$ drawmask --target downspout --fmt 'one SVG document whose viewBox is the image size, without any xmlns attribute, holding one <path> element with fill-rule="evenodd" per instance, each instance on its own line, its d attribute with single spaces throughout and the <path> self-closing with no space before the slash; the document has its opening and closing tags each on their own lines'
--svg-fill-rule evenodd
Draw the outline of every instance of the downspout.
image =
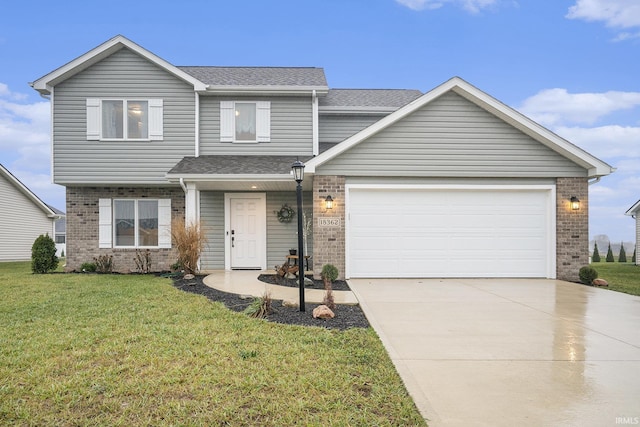
<svg viewBox="0 0 640 427">
<path fill-rule="evenodd" d="M 195 143 L 194 156 L 199 158 L 200 152 L 200 140 L 199 138 L 200 134 L 199 130 L 200 114 L 200 97 L 198 92 L 195 92 L 195 133 L 194 131 Z"/>
<path fill-rule="evenodd" d="M 179 180 L 180 185 L 182 188 L 186 196 L 187 190 L 187 188 L 184 182 L 184 178 L 181 177 Z"/>
<path fill-rule="evenodd" d="M 317 156 L 319 153 L 319 132 L 318 125 L 319 120 L 318 115 L 318 99 L 317 94 L 315 89 L 312 92 L 312 148 L 313 156 Z"/>
<path fill-rule="evenodd" d="M 596 183 L 600 182 L 601 178 L 602 177 L 597 177 L 592 181 L 588 181 L 588 185 L 596 184 Z"/>
</svg>

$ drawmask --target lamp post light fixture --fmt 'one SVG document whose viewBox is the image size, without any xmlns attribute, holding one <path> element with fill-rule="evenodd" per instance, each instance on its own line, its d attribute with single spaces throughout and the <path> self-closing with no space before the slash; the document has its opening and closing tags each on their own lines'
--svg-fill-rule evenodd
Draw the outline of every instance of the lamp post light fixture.
<svg viewBox="0 0 640 427">
<path fill-rule="evenodd" d="M 304 256 L 303 234 L 302 195 L 302 182 L 304 178 L 304 171 L 305 165 L 297 159 L 292 165 L 292 170 L 294 178 L 297 184 L 296 191 L 297 201 L 298 233 L 298 267 L 299 289 L 299 311 L 305 312 L 304 278 L 304 262 L 303 264 Z"/>
<path fill-rule="evenodd" d="M 577 197 L 573 196 L 570 199 L 570 205 L 572 210 L 579 210 L 580 208 L 580 201 Z"/>
</svg>

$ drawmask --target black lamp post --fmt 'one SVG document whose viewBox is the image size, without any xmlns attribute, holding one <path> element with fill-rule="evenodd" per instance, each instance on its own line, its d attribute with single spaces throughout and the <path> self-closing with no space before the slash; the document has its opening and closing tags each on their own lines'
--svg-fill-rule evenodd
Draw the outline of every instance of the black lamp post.
<svg viewBox="0 0 640 427">
<path fill-rule="evenodd" d="M 297 183 L 296 191 L 297 195 L 298 223 L 298 270 L 299 282 L 299 311 L 303 312 L 305 311 L 304 280 L 304 273 L 303 230 L 302 199 L 302 188 L 301 184 L 304 177 L 304 172 L 305 164 L 297 160 L 292 165 L 292 169 L 294 178 Z"/>
</svg>

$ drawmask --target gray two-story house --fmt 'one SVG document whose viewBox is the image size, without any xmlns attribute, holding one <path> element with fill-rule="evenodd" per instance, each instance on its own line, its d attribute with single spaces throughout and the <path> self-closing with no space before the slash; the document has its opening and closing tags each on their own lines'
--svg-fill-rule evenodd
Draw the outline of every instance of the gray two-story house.
<svg viewBox="0 0 640 427">
<path fill-rule="evenodd" d="M 325 263 L 335 264 L 343 277 L 540 277 L 576 280 L 578 269 L 588 263 L 588 183 L 612 172 L 613 168 L 457 77 L 425 93 L 414 90 L 329 89 L 322 68 L 175 66 L 120 35 L 31 83 L 34 88 L 52 101 L 53 181 L 67 188 L 67 267 L 73 269 L 101 254 L 112 254 L 118 270 L 133 270 L 136 250 L 151 250 L 154 270 L 168 269 L 176 260 L 170 234 L 172 219 L 198 220 L 207 231 L 208 243 L 201 260 L 201 269 L 266 269 L 282 263 L 290 248 L 297 248 L 296 206 L 295 184 L 290 167 L 297 159 L 305 163 L 304 191 L 305 243 L 316 275 Z"/>
</svg>

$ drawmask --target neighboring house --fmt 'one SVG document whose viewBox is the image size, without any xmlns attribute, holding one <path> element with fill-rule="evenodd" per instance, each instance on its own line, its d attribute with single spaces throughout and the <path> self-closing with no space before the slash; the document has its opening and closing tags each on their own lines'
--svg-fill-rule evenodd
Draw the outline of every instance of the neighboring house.
<svg viewBox="0 0 640 427">
<path fill-rule="evenodd" d="M 0 197 L 2 201 L 0 205 L 0 261 L 14 261 L 31 259 L 31 251 L 33 243 L 39 235 L 47 234 L 53 238 L 55 230 L 54 223 L 58 218 L 65 217 L 63 213 L 47 205 L 4 167 L 0 163 Z"/>
<path fill-rule="evenodd" d="M 635 249 L 636 253 L 636 265 L 640 265 L 639 256 L 640 258 L 640 199 L 624 214 L 630 216 L 635 220 L 636 224 Z"/>
<path fill-rule="evenodd" d="M 67 267 L 73 269 L 101 254 L 113 255 L 117 270 L 133 269 L 136 249 L 151 249 L 153 269 L 168 269 L 176 260 L 169 233 L 172 219 L 200 220 L 208 232 L 208 245 L 200 261 L 203 269 L 266 269 L 282 263 L 289 249 L 297 247 L 296 222 L 279 222 L 277 214 L 285 204 L 296 208 L 295 183 L 290 172 L 295 159 L 305 162 L 304 205 L 314 224 L 308 243 L 316 276 L 325 263 L 333 263 L 345 277 L 540 277 L 576 280 L 579 268 L 588 264 L 588 181 L 613 173 L 613 168 L 457 77 L 424 94 L 411 90 L 363 90 L 329 89 L 322 68 L 232 67 L 177 67 L 120 35 L 33 82 L 32 87 L 52 100 L 53 179 L 67 190 Z M 327 195 L 335 201 L 331 210 L 325 207 Z M 570 199 L 579 200 L 579 208 L 571 209 Z"/>
</svg>

